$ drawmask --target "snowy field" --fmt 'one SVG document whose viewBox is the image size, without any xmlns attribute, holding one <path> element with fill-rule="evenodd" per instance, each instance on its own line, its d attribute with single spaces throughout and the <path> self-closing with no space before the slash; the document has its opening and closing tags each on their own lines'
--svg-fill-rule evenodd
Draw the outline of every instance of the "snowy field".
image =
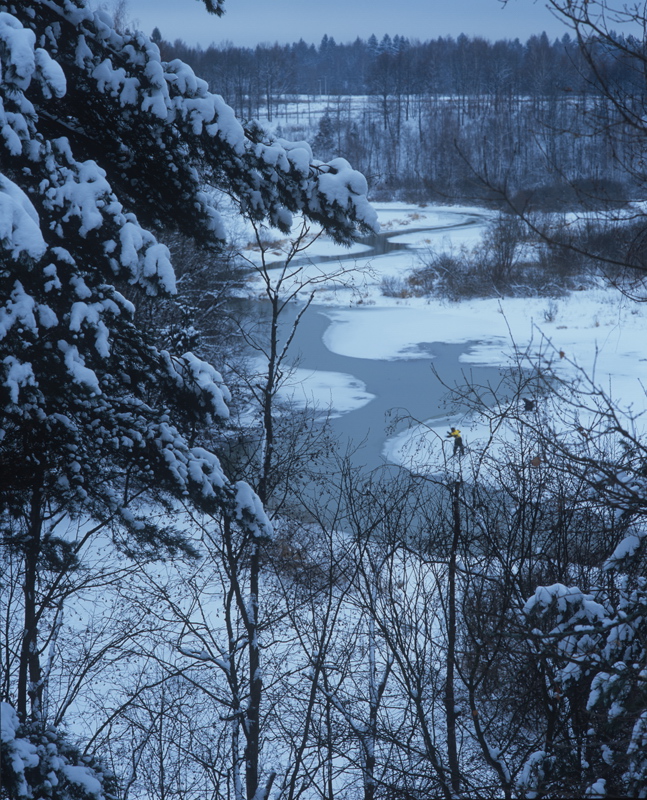
<svg viewBox="0 0 647 800">
<path fill-rule="evenodd" d="M 312 262 L 300 264 L 286 284 L 286 290 L 293 290 L 299 282 L 308 282 L 303 298 L 314 288 L 316 305 L 326 307 L 330 322 L 323 340 L 329 351 L 343 356 L 378 360 L 429 359 L 428 343 L 440 342 L 466 345 L 460 360 L 463 364 L 495 367 L 509 365 L 515 351 L 540 349 L 553 353 L 558 373 L 566 377 L 581 367 L 623 407 L 639 413 L 645 405 L 644 383 L 647 378 L 647 350 L 644 346 L 646 306 L 625 299 L 618 291 L 606 287 L 576 292 L 560 299 L 535 298 L 481 299 L 452 302 L 422 298 L 395 298 L 383 296 L 379 287 L 384 277 L 403 278 L 419 264 L 419 250 L 472 248 L 478 245 L 491 213 L 486 208 L 418 206 L 401 203 L 377 203 L 376 207 L 383 234 L 390 241 L 408 245 L 408 249 L 380 255 L 364 256 L 354 248 L 350 252 L 321 236 L 308 252 Z M 372 395 L 351 375 L 306 371 L 294 375 L 289 396 L 298 404 L 314 402 L 338 415 L 370 403 Z M 439 417 L 391 438 L 383 445 L 386 460 L 407 464 L 413 440 L 419 443 L 422 436 L 439 443 L 445 435 L 448 419 Z M 467 420 L 460 421 L 468 443 L 476 443 L 486 433 Z M 273 265 L 281 262 L 281 242 L 272 251 Z M 269 269 L 275 281 L 280 277 L 280 266 Z M 249 295 L 259 297 L 252 280 Z M 337 259 L 317 261 L 320 256 Z"/>
</svg>

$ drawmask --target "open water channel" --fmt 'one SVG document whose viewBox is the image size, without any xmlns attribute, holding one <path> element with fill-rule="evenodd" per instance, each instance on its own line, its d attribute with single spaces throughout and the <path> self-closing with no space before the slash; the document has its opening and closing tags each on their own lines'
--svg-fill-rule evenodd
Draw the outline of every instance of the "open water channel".
<svg viewBox="0 0 647 800">
<path fill-rule="evenodd" d="M 318 372 L 339 373 L 352 377 L 364 402 L 359 401 L 352 410 L 336 413 L 333 386 L 329 398 L 332 411 L 331 427 L 344 452 L 350 446 L 354 451 L 352 459 L 356 466 L 372 469 L 388 462 L 388 440 L 402 430 L 423 421 L 437 427 L 463 422 L 448 415 L 446 387 L 464 383 L 467 379 L 480 385 L 497 384 L 500 379 L 499 367 L 472 366 L 459 360 L 476 343 L 448 344 L 441 341 L 418 342 L 414 357 L 379 359 L 361 354 L 341 355 L 327 346 L 327 332 L 335 325 L 362 325 L 369 322 L 369 314 L 382 314 L 381 336 L 388 338 L 403 321 L 403 307 L 394 308 L 391 316 L 382 308 L 356 306 L 343 309 L 343 319 L 337 319 L 338 308 L 313 304 L 302 317 L 288 359 L 301 370 L 315 377 Z M 484 227 L 485 215 L 448 211 L 435 213 L 434 226 L 410 229 L 402 237 L 402 231 L 381 233 L 364 241 L 372 249 L 361 254 L 361 259 L 370 258 L 372 269 L 379 279 L 381 258 L 399 251 L 409 264 L 414 247 L 410 243 L 390 239 L 414 239 L 417 234 L 427 237 L 451 237 L 452 233 Z M 296 303 L 283 314 L 282 323 L 284 333 L 289 329 L 298 311 Z M 333 257 L 334 262 L 354 264 L 358 255 L 338 256 Z M 252 301 L 255 308 L 248 311 L 257 317 L 264 316 L 263 302 Z M 324 409 L 328 404 L 319 384 L 319 402 Z M 325 256 L 309 262 L 330 260 Z M 366 392 L 373 397 L 366 403 Z M 402 420 L 394 424 L 396 417 Z"/>
</svg>

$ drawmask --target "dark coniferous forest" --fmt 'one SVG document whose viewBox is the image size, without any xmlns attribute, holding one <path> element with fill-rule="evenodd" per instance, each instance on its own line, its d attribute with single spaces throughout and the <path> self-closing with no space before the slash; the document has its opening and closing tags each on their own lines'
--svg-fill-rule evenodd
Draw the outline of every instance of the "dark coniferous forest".
<svg viewBox="0 0 647 800">
<path fill-rule="evenodd" d="M 647 793 L 647 448 L 641 407 L 627 406 L 556 346 L 515 349 L 496 380 L 480 385 L 466 372 L 458 385 L 444 385 L 447 407 L 478 419 L 488 436 L 463 451 L 437 445 L 424 473 L 390 464 L 363 471 L 315 411 L 283 404 L 279 390 L 292 374 L 287 352 L 319 284 L 298 261 L 319 232 L 346 246 L 375 233 L 377 216 L 368 199 L 483 203 L 491 217 L 477 261 L 465 251 L 433 257 L 403 283 L 425 313 L 471 294 L 540 291 L 554 297 L 594 286 L 634 310 L 645 300 L 646 247 L 644 156 L 647 139 L 646 16 L 613 0 L 548 0 L 570 32 L 554 43 L 541 34 L 525 42 L 455 38 L 416 43 L 398 37 L 278 47 L 196 49 L 139 32 L 82 0 L 0 0 L 0 799 L 5 800 L 388 800 L 645 797 Z M 226 236 L 236 221 L 251 233 L 257 259 Z M 269 262 L 273 231 L 284 237 L 284 265 Z M 200 0 L 207 13 L 222 14 L 222 0 Z M 636 32 L 616 34 L 617 21 Z"/>
</svg>

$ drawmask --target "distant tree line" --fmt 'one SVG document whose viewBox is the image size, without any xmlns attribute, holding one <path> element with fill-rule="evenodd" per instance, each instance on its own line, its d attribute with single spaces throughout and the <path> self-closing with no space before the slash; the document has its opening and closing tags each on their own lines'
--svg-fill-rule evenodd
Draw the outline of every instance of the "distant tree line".
<svg viewBox="0 0 647 800">
<path fill-rule="evenodd" d="M 571 202 L 583 193 L 625 198 L 633 193 L 636 184 L 627 165 L 634 157 L 624 134 L 626 121 L 601 90 L 593 72 L 602 71 L 611 82 L 640 105 L 645 91 L 626 51 L 634 47 L 631 37 L 612 43 L 592 40 L 589 49 L 596 66 L 583 57 L 579 43 L 567 33 L 551 42 L 545 33 L 530 37 L 525 44 L 518 39 L 492 42 L 463 35 L 418 42 L 397 35 L 339 44 L 326 34 L 318 46 L 300 41 L 289 45 L 263 44 L 250 49 L 227 43 L 202 49 L 177 40 L 171 45 L 156 28 L 153 35 L 166 59 L 179 58 L 191 64 L 243 119 L 256 119 L 275 128 L 279 135 L 310 140 L 318 157 L 344 156 L 368 176 L 375 198 L 400 193 L 411 199 L 493 198 L 492 186 L 503 187 L 525 204 L 531 197 L 544 208 Z"/>
<path fill-rule="evenodd" d="M 380 94 L 387 83 L 390 93 L 450 95 L 473 94 L 546 96 L 575 92 L 598 93 L 586 69 L 577 44 L 568 33 L 551 42 L 545 33 L 530 37 L 524 45 L 518 38 L 492 42 L 479 37 L 441 37 L 423 42 L 385 34 L 379 42 L 375 35 L 343 44 L 325 34 L 318 46 L 301 41 L 290 44 L 260 44 L 253 48 L 239 47 L 227 42 L 203 49 L 199 46 L 190 46 L 178 39 L 173 44 L 164 41 L 157 28 L 153 36 L 162 44 L 163 57 L 178 57 L 191 63 L 199 74 L 217 85 L 229 103 L 235 104 L 238 99 L 264 93 L 269 81 L 275 94 L 346 95 Z M 630 83 L 633 74 L 628 65 L 609 59 L 609 68 L 625 75 L 625 80 Z"/>
</svg>

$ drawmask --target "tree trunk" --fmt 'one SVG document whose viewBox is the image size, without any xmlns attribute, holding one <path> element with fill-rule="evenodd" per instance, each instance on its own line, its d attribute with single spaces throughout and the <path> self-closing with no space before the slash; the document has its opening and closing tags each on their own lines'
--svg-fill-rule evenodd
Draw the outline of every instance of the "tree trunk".
<svg viewBox="0 0 647 800">
<path fill-rule="evenodd" d="M 258 788 L 260 752 L 260 735 L 259 726 L 262 691 L 262 680 L 260 666 L 260 649 L 258 631 L 260 545 L 254 541 L 251 558 L 250 569 L 250 593 L 247 617 L 247 629 L 249 653 L 249 689 L 250 693 L 245 722 L 246 743 L 245 758 L 247 800 L 255 800 Z"/>
<path fill-rule="evenodd" d="M 17 711 L 22 721 L 26 721 L 29 713 L 34 720 L 40 715 L 42 693 L 40 659 L 38 649 L 38 623 L 36 607 L 36 589 L 39 559 L 41 547 L 42 525 L 42 476 L 38 476 L 36 486 L 32 492 L 24 554 L 24 568 L 25 572 L 23 588 L 24 604 L 24 624 L 18 674 Z"/>
<path fill-rule="evenodd" d="M 460 772 L 457 751 L 456 726 L 456 712 L 454 682 L 456 650 L 456 588 L 457 550 L 459 545 L 461 530 L 460 507 L 460 480 L 456 480 L 452 486 L 452 544 L 448 569 L 448 586 L 447 649 L 445 695 L 445 703 L 447 726 L 447 745 L 452 787 L 453 791 L 458 794 L 460 790 Z"/>
</svg>

